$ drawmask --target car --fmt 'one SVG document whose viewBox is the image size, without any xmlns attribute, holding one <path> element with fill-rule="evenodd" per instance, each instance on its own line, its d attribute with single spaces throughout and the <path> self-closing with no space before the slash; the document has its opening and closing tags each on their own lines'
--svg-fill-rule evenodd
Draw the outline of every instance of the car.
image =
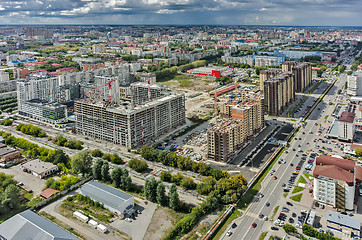
<svg viewBox="0 0 362 240">
<path fill-rule="evenodd" d="M 297 215 L 297 214 L 293 212 L 292 215 L 292 217 L 296 217 Z"/>
<path fill-rule="evenodd" d="M 261 212 L 259 215 L 259 218 L 263 218 L 264 216 Z"/>
<path fill-rule="evenodd" d="M 261 193 L 260 192 L 258 196 L 260 197 L 258 198 L 263 198 L 265 196 Z"/>
<path fill-rule="evenodd" d="M 226 234 L 227 236 L 231 236 L 232 234 L 231 230 L 229 230 Z"/>
<path fill-rule="evenodd" d="M 291 164 L 289 165 L 293 167 L 295 165 L 293 163 L 289 163 Z"/>
<path fill-rule="evenodd" d="M 266 202 L 265 206 L 268 207 L 270 206 L 270 203 L 268 202 Z"/>
<path fill-rule="evenodd" d="M 263 221 L 265 221 L 269 220 L 268 219 L 267 215 L 266 217 L 265 215 L 263 219 L 265 220 Z"/>
<path fill-rule="evenodd" d="M 277 227 L 272 226 L 271 229 L 271 230 L 275 230 L 276 231 L 280 229 Z"/>
<path fill-rule="evenodd" d="M 288 211 L 290 210 L 286 207 L 283 207 L 282 210 L 284 210 Z"/>
<path fill-rule="evenodd" d="M 282 216 L 286 217 L 287 215 L 286 214 L 281 212 L 280 215 L 281 216 Z"/>
<path fill-rule="evenodd" d="M 234 222 L 231 227 L 234 228 L 238 227 L 237 226 L 236 222 L 235 224 Z"/>
<path fill-rule="evenodd" d="M 283 182 L 281 186 L 284 187 L 287 185 Z"/>
<path fill-rule="evenodd" d="M 256 228 L 257 224 L 254 222 L 253 224 L 252 222 L 252 227 L 255 228 Z"/>
<path fill-rule="evenodd" d="M 132 222 L 133 221 L 129 218 L 124 219 L 128 222 Z"/>
<path fill-rule="evenodd" d="M 348 214 L 345 212 L 341 212 L 341 214 L 346 215 Z"/>
<path fill-rule="evenodd" d="M 294 206 L 293 205 L 291 202 L 287 201 L 286 204 L 290 206 Z"/>
<path fill-rule="evenodd" d="M 293 218 L 289 218 L 288 222 L 292 224 L 294 223 L 294 219 Z"/>
<path fill-rule="evenodd" d="M 296 169 L 297 171 L 301 170 L 301 167 L 297 166 Z"/>
<path fill-rule="evenodd" d="M 273 179 L 276 180 L 277 178 L 277 176 L 274 176 Z"/>
</svg>

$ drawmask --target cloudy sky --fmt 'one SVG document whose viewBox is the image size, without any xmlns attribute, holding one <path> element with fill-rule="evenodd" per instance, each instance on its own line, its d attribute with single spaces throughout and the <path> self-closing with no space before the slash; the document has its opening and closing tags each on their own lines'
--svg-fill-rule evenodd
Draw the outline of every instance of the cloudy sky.
<svg viewBox="0 0 362 240">
<path fill-rule="evenodd" d="M 0 24 L 127 24 L 216 24 L 247 25 L 303 25 L 318 26 L 322 25 L 333 26 L 361 26 L 362 20 L 362 0 L 40 0 L 12 1 L 0 0 Z"/>
</svg>

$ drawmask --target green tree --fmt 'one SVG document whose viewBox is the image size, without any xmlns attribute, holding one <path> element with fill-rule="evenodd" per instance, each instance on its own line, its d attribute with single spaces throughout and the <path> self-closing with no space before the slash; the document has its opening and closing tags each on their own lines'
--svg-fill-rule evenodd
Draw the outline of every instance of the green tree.
<svg viewBox="0 0 362 240">
<path fill-rule="evenodd" d="M 161 174 L 160 179 L 165 182 L 171 182 L 172 180 L 172 175 L 170 171 L 163 171 Z"/>
<path fill-rule="evenodd" d="M 110 158 L 111 163 L 116 164 L 122 164 L 123 162 L 122 158 L 121 157 L 120 158 L 118 154 L 114 153 L 113 153 Z"/>
<path fill-rule="evenodd" d="M 145 161 L 134 158 L 133 158 L 128 162 L 128 166 L 134 170 L 138 172 L 142 172 L 146 170 L 148 167 L 147 161 L 146 163 Z"/>
<path fill-rule="evenodd" d="M 117 189 L 120 186 L 121 182 L 122 178 L 121 180 L 123 174 L 122 169 L 123 168 L 117 167 L 113 169 L 111 174 L 111 178 L 113 182 L 113 184 Z"/>
<path fill-rule="evenodd" d="M 99 159 L 98 159 L 94 162 L 93 167 L 93 177 L 96 179 L 102 179 L 102 172 L 103 160 Z"/>
<path fill-rule="evenodd" d="M 96 149 L 92 151 L 92 156 L 95 157 L 102 157 L 103 156 L 103 152 L 99 149 Z"/>
<path fill-rule="evenodd" d="M 284 229 L 286 233 L 297 233 L 297 229 L 292 225 L 288 224 L 284 224 L 286 225 L 283 225 L 283 229 Z"/>
<path fill-rule="evenodd" d="M 356 148 L 355 153 L 356 155 L 360 157 L 361 155 L 362 157 L 362 148 Z"/>
<path fill-rule="evenodd" d="M 172 184 L 169 191 L 169 207 L 174 210 L 178 210 L 180 205 L 180 203 L 179 196 L 177 192 L 176 185 L 174 184 Z"/>
<path fill-rule="evenodd" d="M 181 180 L 180 185 L 180 186 L 186 189 L 190 189 L 192 190 L 196 188 L 196 184 L 194 182 L 192 178 L 188 177 L 185 177 Z"/>
<path fill-rule="evenodd" d="M 216 185 L 216 180 L 212 177 L 210 176 L 203 178 L 202 182 L 197 185 L 197 192 L 202 195 L 207 195 L 214 190 L 214 186 Z"/>
<path fill-rule="evenodd" d="M 161 182 L 159 182 L 157 186 L 156 192 L 157 192 L 156 198 L 158 203 L 163 206 L 166 204 L 167 200 L 167 198 L 165 192 L 165 187 L 163 183 Z"/>
<path fill-rule="evenodd" d="M 71 168 L 74 173 L 80 173 L 84 175 L 82 176 L 87 176 L 90 172 L 92 168 L 91 169 L 92 163 L 92 157 L 89 151 L 88 150 L 84 150 L 77 153 L 72 159 L 71 164 Z"/>
<path fill-rule="evenodd" d="M 150 180 L 146 179 L 144 190 L 145 188 L 145 195 L 147 199 L 153 202 L 157 202 L 157 197 L 156 199 L 157 193 L 157 185 L 158 185 L 157 181 L 153 178 Z"/>
<path fill-rule="evenodd" d="M 3 199 L 2 201 L 3 205 L 4 205 L 11 209 L 16 209 L 19 207 L 20 203 L 20 192 L 19 188 L 14 185 L 15 184 L 11 184 L 6 187 L 6 188 L 3 195 Z"/>
<path fill-rule="evenodd" d="M 101 170 L 102 180 L 106 182 L 109 181 L 110 178 L 109 173 L 109 164 L 108 162 L 104 162 L 101 168 Z"/>
</svg>

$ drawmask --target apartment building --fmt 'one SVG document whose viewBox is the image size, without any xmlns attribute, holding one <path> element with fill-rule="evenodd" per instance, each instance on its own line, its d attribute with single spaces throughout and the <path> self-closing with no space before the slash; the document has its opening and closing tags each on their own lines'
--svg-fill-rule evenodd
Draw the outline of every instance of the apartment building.
<svg viewBox="0 0 362 240">
<path fill-rule="evenodd" d="M 156 99 L 149 99 L 148 94 L 148 86 L 135 86 L 129 90 L 136 92 L 138 94 L 132 94 L 133 101 L 123 101 L 119 104 L 111 104 L 105 105 L 103 101 L 94 102 L 92 99 L 79 99 L 75 101 L 74 109 L 77 117 L 76 126 L 77 133 L 87 136 L 112 142 L 128 148 L 136 148 L 143 145 L 153 143 L 155 139 L 174 130 L 186 123 L 185 114 L 185 98 L 183 94 L 179 94 L 159 88 L 159 95 L 153 95 Z M 144 88 L 143 90 L 137 88 Z"/>
<path fill-rule="evenodd" d="M 274 77 L 280 73 L 281 73 L 281 71 L 277 69 L 270 69 L 268 70 L 261 70 L 259 75 L 260 89 L 261 94 L 264 94 L 264 83 L 265 81 Z"/>
<path fill-rule="evenodd" d="M 285 108 L 291 101 L 295 99 L 293 76 L 290 72 L 283 72 L 268 80 L 264 81 L 264 91 L 265 111 L 268 115 L 272 116 L 276 116 L 281 114 Z"/>
<path fill-rule="evenodd" d="M 357 115 L 353 112 L 348 112 L 346 111 L 342 113 L 338 121 L 338 139 L 351 142 L 353 140 L 355 132 L 355 115 Z"/>
<path fill-rule="evenodd" d="M 356 165 L 354 161 L 342 158 L 333 157 L 326 155 L 322 155 L 316 158 L 316 166 L 313 172 L 314 181 L 313 185 L 314 185 L 313 197 L 315 202 L 331 205 L 335 208 L 343 210 L 354 210 L 355 187 L 356 181 L 360 181 L 358 174 L 354 174 L 361 171 L 362 167 Z"/>
<path fill-rule="evenodd" d="M 304 92 L 306 88 L 310 86 L 312 79 L 312 71 L 311 64 L 307 62 L 297 63 L 299 62 L 291 61 L 284 61 L 282 65 L 282 71 L 285 72 L 292 72 L 294 76 L 294 84 L 295 92 Z"/>
<path fill-rule="evenodd" d="M 218 161 L 226 162 L 233 158 L 235 155 L 251 137 L 260 132 L 264 126 L 264 108 L 263 99 L 261 95 L 254 93 L 249 93 L 247 94 L 243 93 L 241 99 L 242 97 L 241 103 L 237 103 L 239 101 L 220 103 L 220 116 L 228 119 L 220 125 L 217 125 L 207 131 L 207 152 L 208 158 Z"/>
</svg>

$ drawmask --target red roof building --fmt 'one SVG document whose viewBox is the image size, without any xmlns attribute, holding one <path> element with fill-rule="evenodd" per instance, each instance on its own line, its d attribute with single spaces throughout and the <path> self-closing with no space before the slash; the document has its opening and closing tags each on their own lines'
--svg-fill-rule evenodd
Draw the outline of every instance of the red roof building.
<svg viewBox="0 0 362 240">
<path fill-rule="evenodd" d="M 339 117 L 339 122 L 353 123 L 354 122 L 355 114 L 356 113 L 350 112 L 346 112 L 346 111 L 342 113 L 340 119 Z"/>
<path fill-rule="evenodd" d="M 47 199 L 59 192 L 60 192 L 59 190 L 51 189 L 52 188 L 48 188 L 44 190 L 40 195 L 42 198 Z"/>
</svg>

